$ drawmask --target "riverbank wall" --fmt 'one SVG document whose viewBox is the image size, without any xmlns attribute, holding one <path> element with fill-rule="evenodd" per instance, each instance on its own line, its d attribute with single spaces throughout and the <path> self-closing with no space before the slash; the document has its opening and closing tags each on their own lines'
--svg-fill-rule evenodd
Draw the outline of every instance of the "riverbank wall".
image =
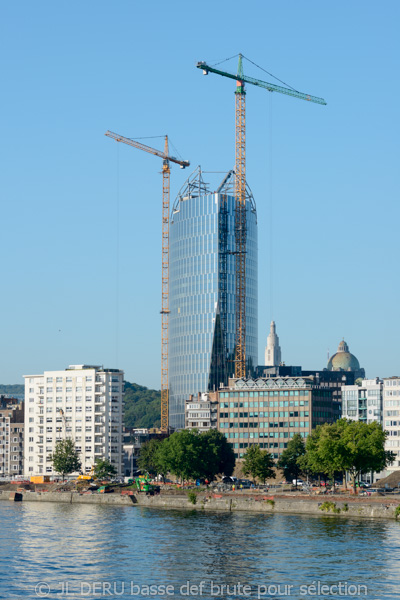
<svg viewBox="0 0 400 600">
<path fill-rule="evenodd" d="M 396 519 L 396 509 L 400 504 L 400 499 L 381 497 L 374 498 L 336 497 L 325 498 L 308 496 L 297 496 L 245 494 L 224 494 L 183 492 L 171 494 L 165 493 L 152 496 L 141 493 L 132 495 L 110 494 L 80 494 L 76 492 L 42 492 L 22 491 L 16 497 L 8 491 L 2 491 L 0 495 L 0 500 L 30 502 L 43 502 L 122 506 L 136 506 L 145 508 L 206 511 L 268 513 L 316 515 L 325 515 L 339 517 L 351 517 Z"/>
<path fill-rule="evenodd" d="M 130 506 L 137 503 L 135 495 L 105 494 L 81 494 L 74 492 L 33 492 L 29 491 L 17 493 L 17 497 L 13 497 L 14 492 L 0 492 L 0 500 L 30 502 L 45 502 L 79 504 L 86 504 Z"/>
<path fill-rule="evenodd" d="M 371 500 L 369 499 L 332 497 L 328 499 L 324 499 L 312 497 L 265 496 L 255 495 L 237 496 L 212 494 L 197 494 L 194 504 L 187 495 L 171 495 L 163 494 L 152 496 L 148 496 L 137 494 L 137 505 L 150 508 L 208 511 L 268 513 L 299 514 L 328 515 L 342 517 L 352 517 L 375 518 L 396 519 L 395 512 L 400 500 L 380 498 Z"/>
</svg>

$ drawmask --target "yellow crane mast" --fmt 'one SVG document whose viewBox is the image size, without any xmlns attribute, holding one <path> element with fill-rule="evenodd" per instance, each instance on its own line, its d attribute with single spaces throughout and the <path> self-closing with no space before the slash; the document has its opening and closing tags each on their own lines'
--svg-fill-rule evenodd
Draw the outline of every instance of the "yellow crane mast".
<svg viewBox="0 0 400 600">
<path fill-rule="evenodd" d="M 266 89 L 270 92 L 276 92 L 319 104 L 326 105 L 325 99 L 300 92 L 288 86 L 284 87 L 250 77 L 244 75 L 242 61 L 243 55 L 239 53 L 238 69 L 236 74 L 225 72 L 208 65 L 203 61 L 198 62 L 196 66 L 206 75 L 213 73 L 225 77 L 236 80 L 235 101 L 235 191 L 235 316 L 235 378 L 246 377 L 246 230 L 246 133 L 245 102 L 245 82 Z"/>
<path fill-rule="evenodd" d="M 189 161 L 178 159 L 169 155 L 168 136 L 165 136 L 165 143 L 163 152 L 148 146 L 135 140 L 108 131 L 104 134 L 113 139 L 157 156 L 163 159 L 162 177 L 162 295 L 161 318 L 161 430 L 168 431 L 169 423 L 169 392 L 168 369 L 168 354 L 169 332 L 168 328 L 169 304 L 169 229 L 170 195 L 170 162 L 174 162 L 184 168 L 190 165 Z"/>
</svg>

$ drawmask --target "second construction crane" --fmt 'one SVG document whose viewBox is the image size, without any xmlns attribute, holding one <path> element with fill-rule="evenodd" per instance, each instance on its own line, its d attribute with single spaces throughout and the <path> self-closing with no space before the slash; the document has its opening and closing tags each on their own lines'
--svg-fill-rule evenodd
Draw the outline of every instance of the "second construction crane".
<svg viewBox="0 0 400 600">
<path fill-rule="evenodd" d="M 271 92 L 277 92 L 312 102 L 325 105 L 326 100 L 297 91 L 292 88 L 280 86 L 249 77 L 243 75 L 242 54 L 239 54 L 237 75 L 213 68 L 204 62 L 198 62 L 196 66 L 202 70 L 204 74 L 213 73 L 236 80 L 235 103 L 235 192 L 236 199 L 235 218 L 235 336 L 235 378 L 246 377 L 246 234 L 247 230 L 246 221 L 246 132 L 245 109 L 245 82 L 264 88 Z"/>
<path fill-rule="evenodd" d="M 161 430 L 168 431 L 169 421 L 169 395 L 168 372 L 168 355 L 169 333 L 168 319 L 169 313 L 169 223 L 170 201 L 170 162 L 178 164 L 183 168 L 191 165 L 189 161 L 178 159 L 169 155 L 168 136 L 165 136 L 164 152 L 157 150 L 135 140 L 108 131 L 104 134 L 113 139 L 157 156 L 163 159 L 162 176 L 162 275 L 161 340 Z"/>
</svg>

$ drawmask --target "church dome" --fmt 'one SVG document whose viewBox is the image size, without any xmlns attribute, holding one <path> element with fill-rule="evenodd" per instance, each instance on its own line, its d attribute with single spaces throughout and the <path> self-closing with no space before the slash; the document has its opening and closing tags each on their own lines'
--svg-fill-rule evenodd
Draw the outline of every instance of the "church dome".
<svg viewBox="0 0 400 600">
<path fill-rule="evenodd" d="M 360 365 L 358 359 L 354 355 L 349 352 L 349 348 L 346 342 L 343 340 L 339 345 L 337 353 L 336 353 L 329 359 L 327 367 L 328 371 L 356 371 L 360 370 Z"/>
</svg>

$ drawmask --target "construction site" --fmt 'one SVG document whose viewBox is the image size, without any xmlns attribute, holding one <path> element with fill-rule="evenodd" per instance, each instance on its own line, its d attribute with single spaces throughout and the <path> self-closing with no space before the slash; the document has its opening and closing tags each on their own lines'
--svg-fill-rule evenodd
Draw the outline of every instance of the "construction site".
<svg viewBox="0 0 400 600">
<path fill-rule="evenodd" d="M 162 223 L 161 304 L 161 430 L 167 432 L 183 428 L 185 399 L 191 394 L 215 390 L 228 382 L 229 377 L 244 378 L 252 375 L 257 363 L 258 326 L 257 303 L 257 218 L 255 202 L 246 178 L 246 90 L 251 86 L 321 105 L 327 104 L 323 98 L 300 92 L 278 80 L 281 85 L 246 76 L 243 67 L 243 55 L 239 53 L 237 73 L 226 72 L 201 60 L 196 66 L 204 75 L 213 74 L 235 81 L 235 166 L 214 189 L 209 186 L 200 167 L 188 178 L 171 209 L 170 196 L 171 162 L 183 168 L 189 167 L 191 161 L 173 157 L 169 151 L 169 141 L 166 135 L 162 152 L 139 141 L 108 131 L 104 134 L 115 141 L 149 153 L 162 159 L 161 219 Z"/>
</svg>

